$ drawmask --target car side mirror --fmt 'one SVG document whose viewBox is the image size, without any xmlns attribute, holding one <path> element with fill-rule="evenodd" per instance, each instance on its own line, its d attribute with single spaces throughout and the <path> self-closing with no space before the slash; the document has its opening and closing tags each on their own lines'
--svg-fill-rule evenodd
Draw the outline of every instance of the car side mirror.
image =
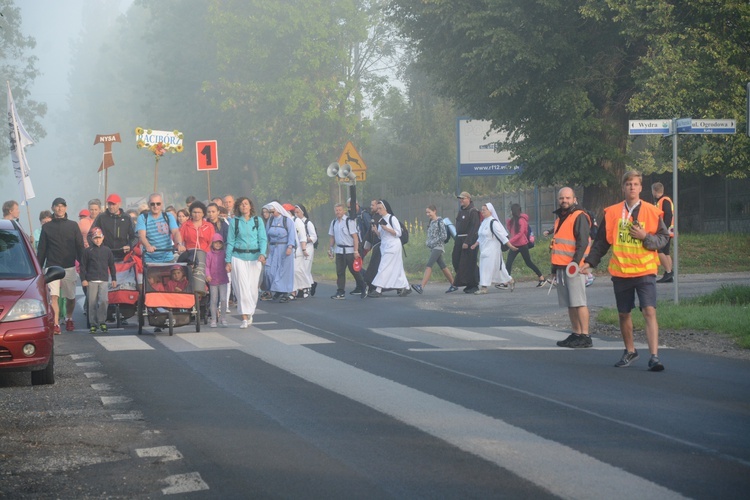
<svg viewBox="0 0 750 500">
<path fill-rule="evenodd" d="M 59 280 L 65 277 L 66 272 L 64 268 L 57 266 L 49 266 L 45 271 L 44 275 L 45 283 L 49 283 L 53 281 Z"/>
</svg>

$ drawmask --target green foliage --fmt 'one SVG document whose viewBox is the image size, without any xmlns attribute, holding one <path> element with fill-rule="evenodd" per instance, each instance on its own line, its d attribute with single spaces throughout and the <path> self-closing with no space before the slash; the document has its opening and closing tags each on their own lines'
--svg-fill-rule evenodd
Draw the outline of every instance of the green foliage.
<svg viewBox="0 0 750 500">
<path fill-rule="evenodd" d="M 3 82 L 9 82 L 15 105 L 23 126 L 31 136 L 37 142 L 46 136 L 46 132 L 39 121 L 46 113 L 47 108 L 46 104 L 30 99 L 30 90 L 35 79 L 39 74 L 37 67 L 38 58 L 32 54 L 37 45 L 34 38 L 24 35 L 21 30 L 22 25 L 21 12 L 13 0 L 0 0 L 0 12 L 4 13 L 0 21 L 0 73 Z M 5 158 L 10 154 L 8 139 L 0 141 L 0 157 Z M 11 171 L 8 169 L 2 169 L 3 175 Z M 7 86 L 3 90 L 7 95 Z"/>
<path fill-rule="evenodd" d="M 587 190 L 587 204 L 597 209 L 620 196 L 617 180 L 624 169 L 635 162 L 628 155 L 627 119 L 687 116 L 706 118 L 737 118 L 744 99 L 744 83 L 750 80 L 750 50 L 750 20 L 748 3 L 739 0 L 719 1 L 690 0 L 686 2 L 626 0 L 582 0 L 566 2 L 515 0 L 435 0 L 392 0 L 389 10 L 390 19 L 400 27 L 402 34 L 410 40 L 418 62 L 440 95 L 448 98 L 474 118 L 492 120 L 494 126 L 511 133 L 504 147 L 525 167 L 523 177 L 540 185 L 575 184 L 607 191 Z M 731 137 L 707 136 L 686 139 L 681 150 L 685 168 L 708 173 L 721 172 L 736 176 L 746 176 L 750 151 L 749 138 L 739 135 Z M 664 168 L 663 141 L 640 152 L 641 163 L 656 170 Z"/>
<path fill-rule="evenodd" d="M 94 134 L 116 131 L 123 133 L 124 152 L 117 152 L 118 165 L 130 165 L 129 169 L 113 169 L 114 180 L 129 178 L 128 187 L 142 194 L 151 191 L 153 161 L 130 147 L 134 126 L 168 130 L 178 129 L 185 132 L 185 152 L 160 163 L 159 184 L 170 200 L 182 200 L 188 193 L 204 198 L 206 177 L 195 173 L 195 161 L 191 146 L 195 140 L 218 139 L 220 171 L 211 174 L 212 194 L 250 195 L 260 203 L 272 199 L 299 201 L 312 208 L 328 200 L 331 181 L 325 175 L 325 166 L 336 160 L 347 141 L 351 140 L 360 148 L 366 147 L 372 125 L 362 116 L 365 96 L 373 100 L 382 94 L 383 76 L 377 72 L 395 50 L 379 10 L 379 0 L 291 0 L 280 3 L 255 0 L 164 0 L 158 3 L 138 0 L 115 23 L 88 24 L 77 52 L 72 87 L 75 126 L 66 131 L 72 144 L 89 143 Z M 102 93 L 102 80 L 108 83 L 109 93 Z"/>
</svg>

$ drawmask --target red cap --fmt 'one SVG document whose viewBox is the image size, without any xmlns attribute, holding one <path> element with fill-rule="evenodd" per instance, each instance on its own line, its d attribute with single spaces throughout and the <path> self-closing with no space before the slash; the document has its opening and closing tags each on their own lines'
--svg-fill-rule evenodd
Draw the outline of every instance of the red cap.
<svg viewBox="0 0 750 500">
<path fill-rule="evenodd" d="M 121 203 L 122 200 L 121 200 L 120 196 L 114 193 L 112 193 L 107 197 L 106 202 L 109 203 Z"/>
<path fill-rule="evenodd" d="M 82 217 L 90 217 L 90 213 L 89 210 L 85 209 L 83 209 L 78 213 L 79 218 Z"/>
<path fill-rule="evenodd" d="M 293 214 L 294 210 L 294 206 L 293 205 L 289 203 L 286 203 L 282 205 L 284 209 L 285 209 L 291 214 Z"/>
</svg>

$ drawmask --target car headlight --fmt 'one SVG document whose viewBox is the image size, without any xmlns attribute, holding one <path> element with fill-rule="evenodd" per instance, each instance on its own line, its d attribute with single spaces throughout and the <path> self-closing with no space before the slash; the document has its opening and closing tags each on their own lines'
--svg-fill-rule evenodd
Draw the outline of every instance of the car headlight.
<svg viewBox="0 0 750 500">
<path fill-rule="evenodd" d="M 3 320 L 4 322 L 24 320 L 44 316 L 46 313 L 43 302 L 36 299 L 20 299 L 12 307 Z"/>
</svg>

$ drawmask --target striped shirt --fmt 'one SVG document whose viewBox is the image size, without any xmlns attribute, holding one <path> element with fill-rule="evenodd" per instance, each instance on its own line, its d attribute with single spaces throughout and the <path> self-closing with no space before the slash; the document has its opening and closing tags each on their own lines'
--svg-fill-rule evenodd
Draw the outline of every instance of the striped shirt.
<svg viewBox="0 0 750 500">
<path fill-rule="evenodd" d="M 141 230 L 146 230 L 146 237 L 149 243 L 158 249 L 172 248 L 173 244 L 171 232 L 178 228 L 177 222 L 172 214 L 164 212 L 155 219 L 149 211 L 147 214 L 138 216 L 136 227 L 136 234 Z M 144 253 L 144 258 L 145 262 L 169 262 L 173 260 L 173 252 L 165 252 Z"/>
</svg>

